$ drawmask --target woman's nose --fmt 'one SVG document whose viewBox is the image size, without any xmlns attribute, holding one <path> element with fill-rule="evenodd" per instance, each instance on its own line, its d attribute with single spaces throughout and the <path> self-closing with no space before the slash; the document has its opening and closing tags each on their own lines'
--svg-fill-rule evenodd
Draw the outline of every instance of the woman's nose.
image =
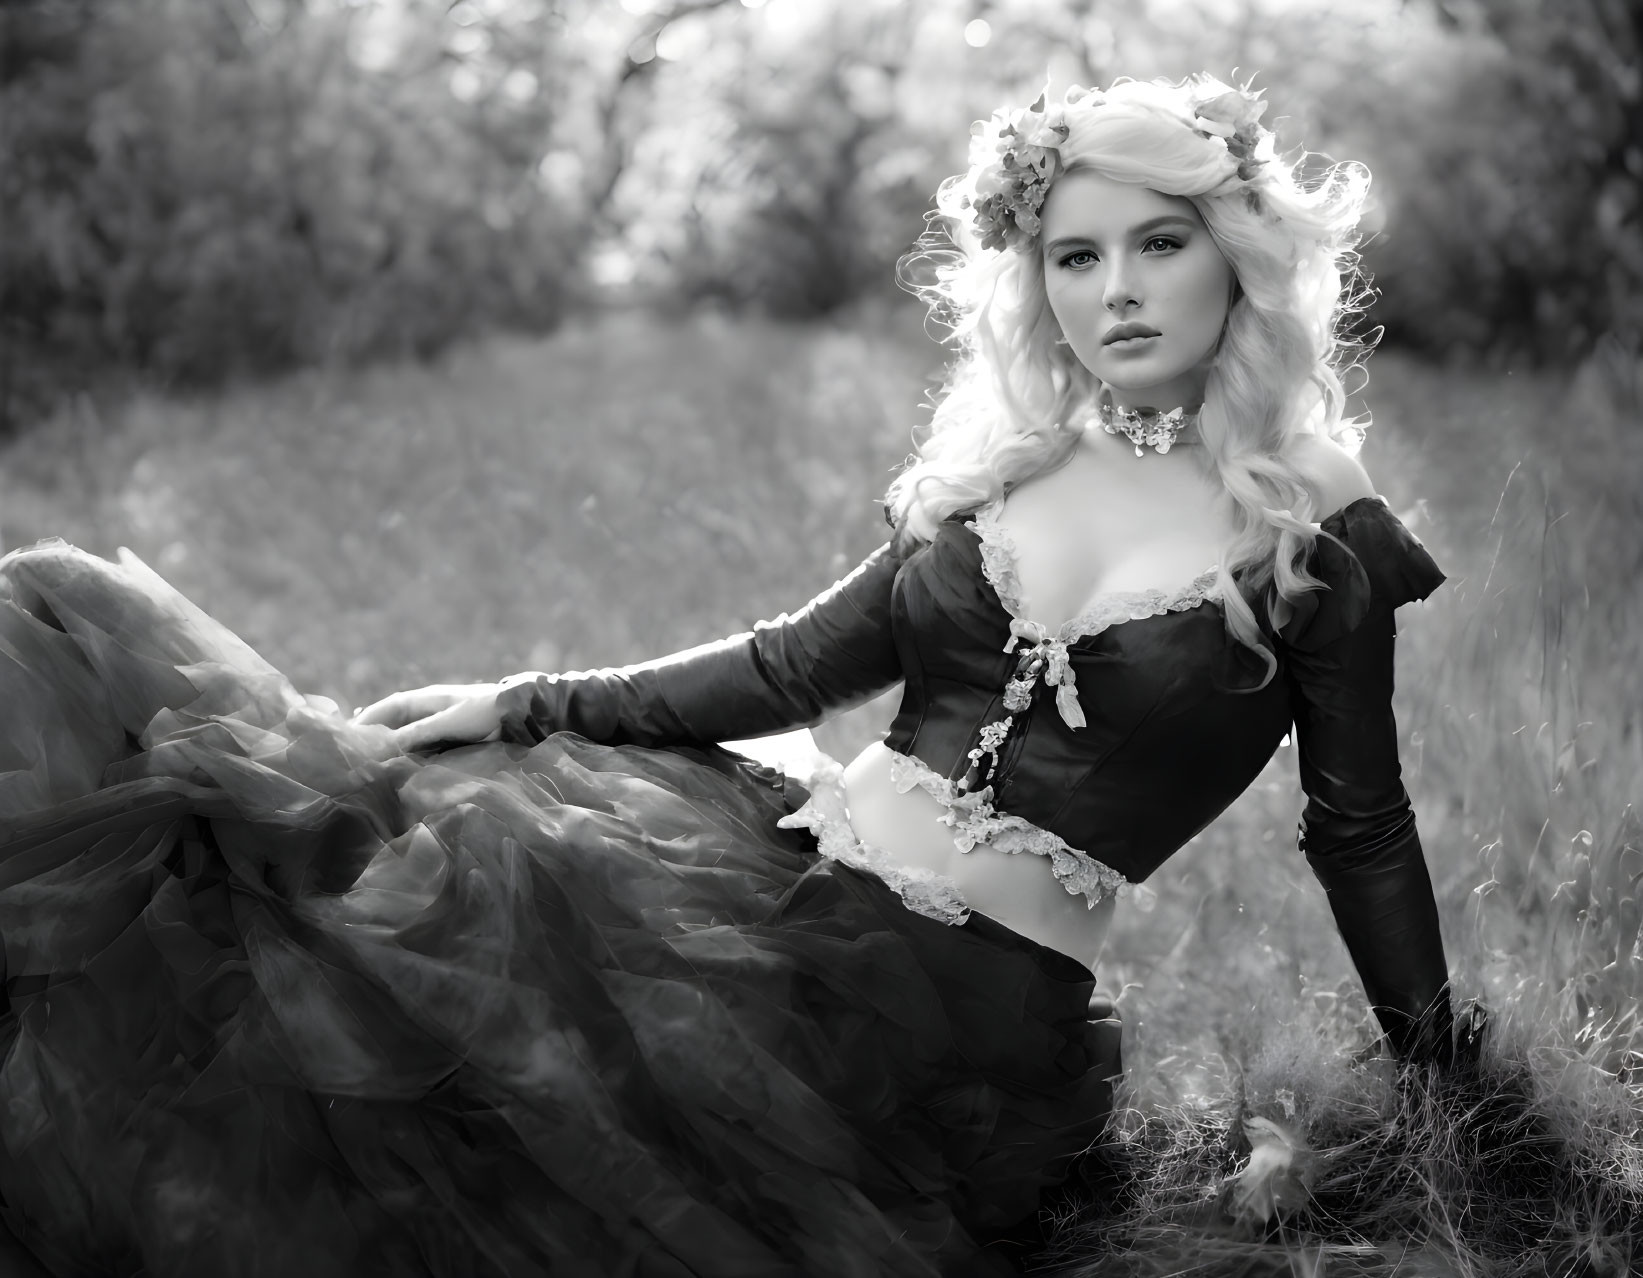
<svg viewBox="0 0 1643 1278">
<path fill-rule="evenodd" d="M 1109 267 L 1106 278 L 1103 299 L 1105 307 L 1112 311 L 1121 312 L 1127 307 L 1140 305 L 1140 301 L 1132 269 L 1121 263 L 1115 263 Z"/>
</svg>

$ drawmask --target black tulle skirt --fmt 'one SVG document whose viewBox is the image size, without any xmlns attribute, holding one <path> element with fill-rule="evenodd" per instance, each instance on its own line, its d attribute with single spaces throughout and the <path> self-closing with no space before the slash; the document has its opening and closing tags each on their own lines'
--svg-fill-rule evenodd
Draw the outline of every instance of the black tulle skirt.
<svg viewBox="0 0 1643 1278">
<path fill-rule="evenodd" d="M 0 913 L 7 1003 L 0 1013 L 0 1217 L 49 1273 L 183 1275 L 894 1275 L 1010 1272 L 1012 1252 L 988 1240 L 1020 1231 L 1078 1154 L 1103 1136 L 1119 1064 L 1118 1023 L 1086 1020 L 1094 978 L 1083 965 L 981 916 L 954 927 L 909 911 L 878 879 L 820 856 L 810 833 L 776 826 L 808 797 L 793 780 L 718 748 L 607 747 L 561 732 L 532 749 L 498 743 L 405 757 L 384 729 L 352 727 L 328 700 L 307 697 L 133 558 L 114 565 L 54 542 L 0 559 Z"/>
</svg>

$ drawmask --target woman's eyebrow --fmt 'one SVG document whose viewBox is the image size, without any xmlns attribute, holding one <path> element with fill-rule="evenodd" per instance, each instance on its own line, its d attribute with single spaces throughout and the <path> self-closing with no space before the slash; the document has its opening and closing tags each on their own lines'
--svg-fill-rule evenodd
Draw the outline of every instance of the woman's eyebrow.
<svg viewBox="0 0 1643 1278">
<path fill-rule="evenodd" d="M 1169 214 L 1145 220 L 1128 229 L 1123 238 L 1133 239 L 1164 227 L 1181 227 L 1191 230 L 1196 229 L 1192 220 L 1180 214 Z M 1076 244 L 1091 244 L 1095 242 L 1090 236 L 1072 235 L 1058 238 L 1046 244 L 1044 249 L 1045 253 L 1053 253 Z"/>
</svg>

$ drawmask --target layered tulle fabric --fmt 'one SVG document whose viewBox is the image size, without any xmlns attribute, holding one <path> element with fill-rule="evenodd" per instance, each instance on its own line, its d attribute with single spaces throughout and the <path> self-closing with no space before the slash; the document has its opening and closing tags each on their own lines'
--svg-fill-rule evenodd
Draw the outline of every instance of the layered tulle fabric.
<svg viewBox="0 0 1643 1278">
<path fill-rule="evenodd" d="M 329 702 L 307 696 L 132 558 L 113 565 L 54 543 L 0 559 L 0 910 L 7 1005 L 0 1019 L 0 1188 L 4 1223 L 53 1274 L 276 1275 L 870 1275 L 1009 1272 L 986 1238 L 1033 1214 L 1041 1194 L 1104 1129 L 1118 1067 L 1117 1023 L 1086 1021 L 1093 977 L 1083 966 L 977 915 L 956 928 L 910 912 L 874 877 L 820 857 L 809 833 L 777 827 L 808 798 L 792 781 L 718 749 L 607 747 L 561 732 L 532 748 L 496 743 L 407 758 L 384 729 L 352 728 Z"/>
</svg>

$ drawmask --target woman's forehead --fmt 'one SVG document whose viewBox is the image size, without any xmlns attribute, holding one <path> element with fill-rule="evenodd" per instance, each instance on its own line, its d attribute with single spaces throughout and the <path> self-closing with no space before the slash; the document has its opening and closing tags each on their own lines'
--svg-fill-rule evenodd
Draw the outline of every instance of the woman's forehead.
<svg viewBox="0 0 1643 1278">
<path fill-rule="evenodd" d="M 1071 235 L 1120 236 L 1145 228 L 1162 218 L 1174 218 L 1200 227 L 1203 221 L 1192 201 L 1182 196 L 1170 195 L 1133 183 L 1121 182 L 1092 170 L 1074 170 L 1059 177 L 1050 188 L 1041 212 L 1042 232 L 1045 242 Z"/>
</svg>

